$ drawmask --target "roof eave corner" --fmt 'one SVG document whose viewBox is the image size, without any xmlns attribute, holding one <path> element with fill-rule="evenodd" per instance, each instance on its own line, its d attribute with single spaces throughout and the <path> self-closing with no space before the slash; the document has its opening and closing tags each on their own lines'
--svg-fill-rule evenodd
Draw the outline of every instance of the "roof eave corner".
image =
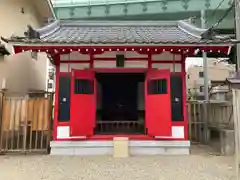
<svg viewBox="0 0 240 180">
<path fill-rule="evenodd" d="M 189 34 L 196 37 L 201 39 L 202 38 L 202 34 L 207 31 L 207 29 L 199 28 L 192 24 L 190 19 L 188 20 L 182 20 L 178 21 L 178 28 L 179 28 Z"/>
<path fill-rule="evenodd" d="M 54 20 L 54 21 L 41 28 L 37 29 L 34 30 L 39 33 L 40 38 L 44 38 L 44 37 L 48 36 L 56 31 L 60 28 L 60 21 L 58 20 Z"/>
<path fill-rule="evenodd" d="M 3 42 L 8 43 L 9 43 L 9 39 L 5 38 L 1 36 L 0 38 Z M 1 41 L 0 44 L 1 46 Z"/>
</svg>

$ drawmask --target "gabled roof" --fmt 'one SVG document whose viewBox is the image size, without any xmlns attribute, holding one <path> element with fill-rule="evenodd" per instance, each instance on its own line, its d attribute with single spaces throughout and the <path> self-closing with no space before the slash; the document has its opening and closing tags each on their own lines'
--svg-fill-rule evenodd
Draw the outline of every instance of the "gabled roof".
<svg viewBox="0 0 240 180">
<path fill-rule="evenodd" d="M 191 24 L 190 24 L 188 20 L 182 21 L 72 21 L 55 21 L 45 27 L 38 29 L 33 29 L 29 27 L 28 31 L 25 33 L 26 37 L 13 37 L 10 39 L 3 39 L 7 41 L 18 43 L 38 43 L 50 44 L 54 43 L 67 44 L 139 44 L 221 44 L 232 43 L 231 38 L 218 36 L 211 30 L 203 29 L 198 28 Z"/>
</svg>

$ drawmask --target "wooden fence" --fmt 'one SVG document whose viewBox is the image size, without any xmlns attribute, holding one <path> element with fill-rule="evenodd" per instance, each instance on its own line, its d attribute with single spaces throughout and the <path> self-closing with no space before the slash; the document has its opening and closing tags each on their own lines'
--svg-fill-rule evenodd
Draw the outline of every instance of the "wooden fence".
<svg viewBox="0 0 240 180">
<path fill-rule="evenodd" d="M 7 96 L 6 94 L 0 93 L 0 153 L 11 152 L 21 152 L 25 153 L 30 152 L 43 152 L 47 153 L 49 150 L 49 144 L 52 137 L 52 124 L 53 94 L 45 94 L 45 97 L 14 96 Z M 213 102 L 189 101 L 188 105 L 189 137 L 192 142 L 204 142 L 204 138 L 208 137 L 209 129 L 214 129 L 219 130 L 224 128 L 233 129 L 233 112 L 232 103 L 228 102 Z"/>
<path fill-rule="evenodd" d="M 233 129 L 233 110 L 232 103 L 230 102 L 220 102 L 212 101 L 208 102 L 198 101 L 189 101 L 188 104 L 188 111 L 189 133 L 189 139 L 194 142 L 205 142 L 209 140 L 209 138 L 211 130 L 219 131 L 222 129 Z"/>
<path fill-rule="evenodd" d="M 7 96 L 6 94 L 0 93 L 0 153 L 11 152 L 48 152 L 49 147 L 49 143 L 51 139 L 52 129 L 52 110 L 53 98 L 52 94 L 45 94 L 45 96 L 39 97 L 19 96 Z"/>
</svg>

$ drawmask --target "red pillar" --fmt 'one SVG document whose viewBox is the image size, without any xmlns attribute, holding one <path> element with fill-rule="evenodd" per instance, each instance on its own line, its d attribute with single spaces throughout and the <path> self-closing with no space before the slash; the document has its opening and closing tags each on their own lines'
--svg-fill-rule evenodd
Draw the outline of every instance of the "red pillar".
<svg viewBox="0 0 240 180">
<path fill-rule="evenodd" d="M 55 95 L 55 101 L 54 105 L 55 103 L 54 110 L 54 119 L 53 134 L 53 140 L 55 141 L 57 138 L 57 132 L 58 116 L 58 110 L 59 106 L 58 108 L 59 102 L 58 104 L 59 100 L 59 81 L 60 65 L 60 54 L 59 54 L 54 57 L 54 61 L 56 62 L 56 80 Z"/>
<path fill-rule="evenodd" d="M 186 55 L 182 54 L 181 55 L 181 64 L 182 80 L 183 96 L 183 108 L 184 124 L 184 139 L 187 140 L 188 140 L 188 127 L 187 110 L 187 96 L 186 79 L 186 72 L 185 67 Z"/>
<path fill-rule="evenodd" d="M 94 67 L 94 55 L 91 51 L 89 55 L 90 57 L 90 69 L 93 69 Z"/>
<path fill-rule="evenodd" d="M 151 69 L 152 67 L 152 53 L 150 51 L 148 54 L 148 69 Z"/>
</svg>

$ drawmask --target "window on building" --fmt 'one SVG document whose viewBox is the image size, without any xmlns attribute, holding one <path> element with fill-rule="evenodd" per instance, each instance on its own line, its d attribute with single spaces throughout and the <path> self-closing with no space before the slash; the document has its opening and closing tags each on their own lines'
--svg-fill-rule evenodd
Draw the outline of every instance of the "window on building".
<svg viewBox="0 0 240 180">
<path fill-rule="evenodd" d="M 93 94 L 94 92 L 94 82 L 92 80 L 84 79 L 75 79 L 75 81 L 74 90 L 75 94 Z"/>
<path fill-rule="evenodd" d="M 204 77 L 204 75 L 203 71 L 200 71 L 199 73 L 199 77 Z"/>
<path fill-rule="evenodd" d="M 150 80 L 148 83 L 148 94 L 167 94 L 167 79 L 158 79 L 154 80 Z"/>
<path fill-rule="evenodd" d="M 52 83 L 48 83 L 48 87 L 49 89 L 53 88 L 53 84 Z"/>
<path fill-rule="evenodd" d="M 188 79 L 190 79 L 190 75 L 188 73 L 187 78 Z"/>
<path fill-rule="evenodd" d="M 203 92 L 204 90 L 204 86 L 200 86 L 200 92 Z"/>
</svg>

